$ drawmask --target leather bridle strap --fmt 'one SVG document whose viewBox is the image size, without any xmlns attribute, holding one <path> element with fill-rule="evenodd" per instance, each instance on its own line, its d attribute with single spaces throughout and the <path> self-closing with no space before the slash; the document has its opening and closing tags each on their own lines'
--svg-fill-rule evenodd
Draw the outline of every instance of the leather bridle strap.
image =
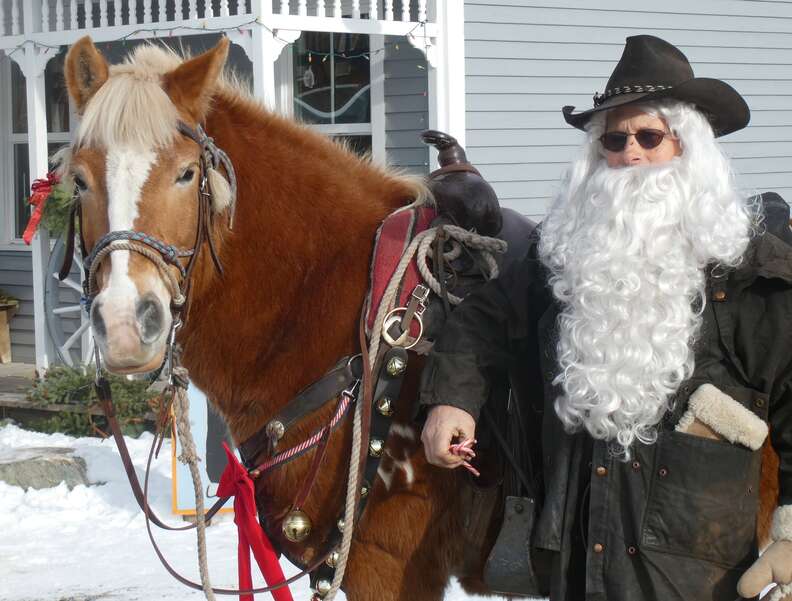
<svg viewBox="0 0 792 601">
<path fill-rule="evenodd" d="M 129 482 L 137 502 L 141 509 L 154 524 L 165 530 L 180 531 L 195 529 L 196 525 L 192 524 L 180 527 L 169 526 L 162 521 L 153 511 L 149 505 L 136 473 L 128 448 L 115 413 L 109 382 L 106 378 L 100 377 L 95 384 L 95 390 L 101 406 L 108 422 L 120 455 Z M 226 497 L 218 500 L 205 514 L 205 519 L 210 520 L 230 498 Z M 152 446 L 152 456 L 157 443 L 156 436 Z"/>
</svg>

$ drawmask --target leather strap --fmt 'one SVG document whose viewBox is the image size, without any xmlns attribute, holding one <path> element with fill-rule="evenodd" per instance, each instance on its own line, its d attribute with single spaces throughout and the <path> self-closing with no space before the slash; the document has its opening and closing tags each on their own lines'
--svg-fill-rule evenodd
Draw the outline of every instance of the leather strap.
<svg viewBox="0 0 792 601">
<path fill-rule="evenodd" d="M 73 263 L 75 232 L 75 221 L 77 213 L 77 209 L 78 201 L 75 200 L 69 212 L 69 220 L 67 225 L 66 240 L 66 246 L 62 264 L 58 274 L 59 281 L 63 281 L 67 278 Z"/>
<path fill-rule="evenodd" d="M 271 438 L 267 431 L 267 426 L 272 423 L 279 422 L 283 425 L 284 431 L 288 431 L 297 421 L 325 405 L 329 400 L 334 399 L 361 377 L 363 360 L 358 355 L 350 357 L 345 357 L 339 361 L 335 367 L 328 372 L 319 380 L 305 388 L 296 396 L 274 417 L 262 429 L 242 443 L 238 447 L 244 465 L 249 469 L 254 469 L 257 464 L 257 457 L 269 449 Z"/>
<path fill-rule="evenodd" d="M 165 524 L 153 511 L 149 505 L 136 473 L 135 468 L 118 421 L 116 416 L 109 381 L 101 376 L 95 384 L 95 390 L 106 418 L 110 427 L 132 490 L 137 502 L 141 509 L 154 524 L 165 530 L 180 531 L 189 530 L 195 528 L 196 524 L 191 524 L 180 527 L 175 527 Z M 230 498 L 226 497 L 219 499 L 205 514 L 205 519 L 211 519 Z M 157 438 L 155 437 L 150 455 L 154 455 L 154 449 L 159 446 Z M 148 467 L 145 477 L 148 478 Z"/>
</svg>

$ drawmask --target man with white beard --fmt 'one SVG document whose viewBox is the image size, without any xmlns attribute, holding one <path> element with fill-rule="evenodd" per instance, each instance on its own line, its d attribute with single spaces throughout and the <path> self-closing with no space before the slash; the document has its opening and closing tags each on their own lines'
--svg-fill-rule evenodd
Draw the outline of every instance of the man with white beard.
<svg viewBox="0 0 792 601">
<path fill-rule="evenodd" d="M 519 371 L 532 384 L 527 404 L 540 413 L 541 424 L 527 427 L 541 433 L 543 472 L 535 481 L 540 508 L 530 542 L 535 554 L 551 560 L 550 581 L 540 584 L 552 601 L 734 600 L 738 594 L 754 599 L 767 584 L 778 583 L 775 600 L 792 593 L 792 253 L 789 243 L 789 208 L 772 192 L 748 201 L 737 192 L 729 163 L 715 138 L 745 128 L 751 115 L 741 95 L 721 80 L 695 78 L 686 57 L 671 44 L 652 36 L 631 36 L 604 92 L 589 111 L 562 110 L 568 123 L 587 132 L 584 144 L 524 259 L 468 298 L 454 312 L 429 357 L 420 402 L 429 408 L 422 437 L 428 461 L 442 467 L 457 468 L 473 455 L 450 445 L 473 438 L 477 420 L 498 370 Z M 756 521 L 761 449 L 769 434 L 780 459 L 778 507 L 774 515 L 771 545 L 757 561 Z"/>
</svg>

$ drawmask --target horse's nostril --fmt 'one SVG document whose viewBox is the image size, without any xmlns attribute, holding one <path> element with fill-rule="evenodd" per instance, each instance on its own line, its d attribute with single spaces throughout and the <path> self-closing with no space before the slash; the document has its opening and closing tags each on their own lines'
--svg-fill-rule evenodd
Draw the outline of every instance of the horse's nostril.
<svg viewBox="0 0 792 601">
<path fill-rule="evenodd" d="M 162 331 L 164 321 L 164 317 L 161 304 L 155 296 L 151 295 L 146 295 L 137 303 L 136 314 L 140 329 L 141 337 L 141 341 L 145 344 L 149 344 L 155 341 L 160 335 Z"/>
<path fill-rule="evenodd" d="M 91 307 L 90 315 L 91 319 L 91 326 L 93 329 L 94 336 L 105 339 L 107 336 L 107 328 L 101 310 L 101 301 L 94 301 Z"/>
</svg>

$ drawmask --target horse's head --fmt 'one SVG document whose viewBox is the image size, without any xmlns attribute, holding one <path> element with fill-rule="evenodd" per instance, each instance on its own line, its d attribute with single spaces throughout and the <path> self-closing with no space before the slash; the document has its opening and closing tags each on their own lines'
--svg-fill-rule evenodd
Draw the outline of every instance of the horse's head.
<svg viewBox="0 0 792 601">
<path fill-rule="evenodd" d="M 75 44 L 66 56 L 66 79 L 70 94 L 81 117 L 71 155 L 69 170 L 74 182 L 80 205 L 82 235 L 91 263 L 91 321 L 98 349 L 107 369 L 125 374 L 155 369 L 162 361 L 173 322 L 172 308 L 178 309 L 185 282 L 185 271 L 192 257 L 189 252 L 170 257 L 169 246 L 187 252 L 198 244 L 199 217 L 210 210 L 198 192 L 206 169 L 205 152 L 193 138 L 205 118 L 228 53 L 228 40 L 221 41 L 214 49 L 185 62 L 165 50 L 149 46 L 139 48 L 126 63 L 110 66 L 87 36 Z M 214 205 L 213 210 L 224 210 L 225 206 Z"/>
</svg>

